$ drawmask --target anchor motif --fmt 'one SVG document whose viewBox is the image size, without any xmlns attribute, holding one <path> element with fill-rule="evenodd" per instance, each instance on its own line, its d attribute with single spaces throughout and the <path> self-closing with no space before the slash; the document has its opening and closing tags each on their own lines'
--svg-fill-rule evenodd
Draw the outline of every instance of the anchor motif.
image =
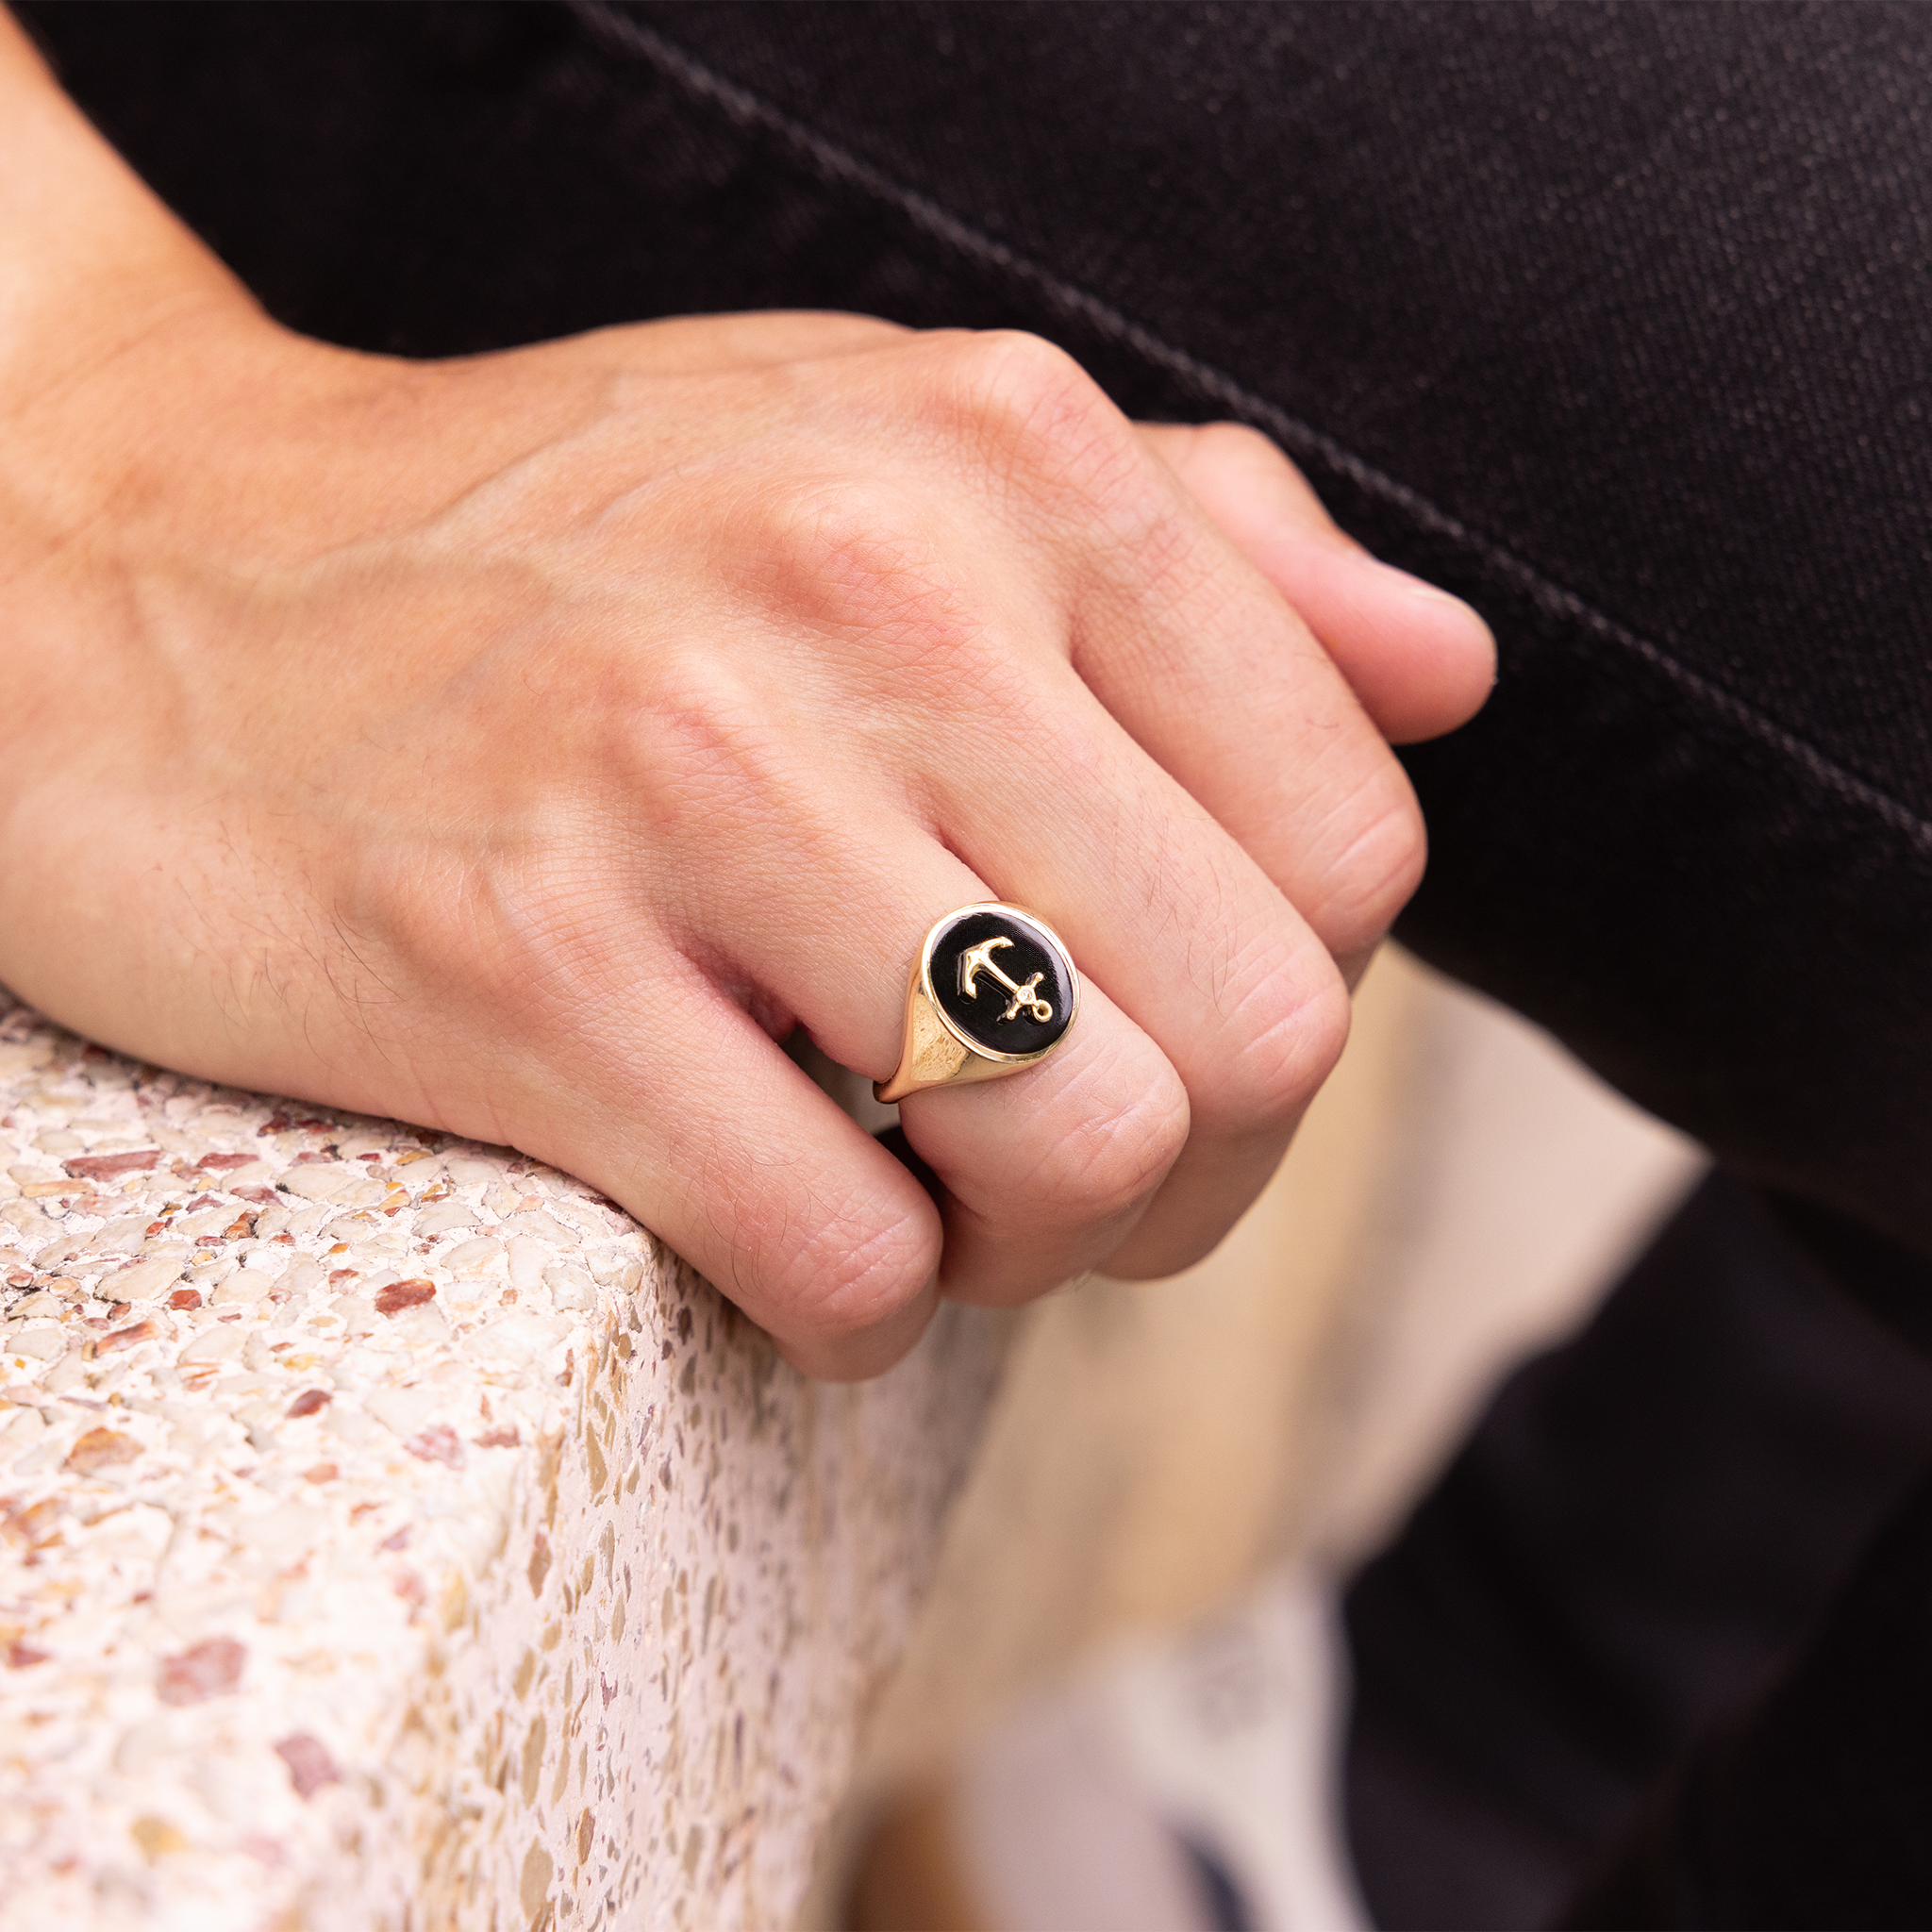
<svg viewBox="0 0 1932 1932">
<path fill-rule="evenodd" d="M 982 971 L 1002 986 L 1012 995 L 1000 1020 L 1011 1021 L 1024 1007 L 1035 1021 L 1043 1024 L 1053 1019 L 1053 1008 L 1036 990 L 1044 974 L 1035 972 L 1024 985 L 1015 981 L 992 962 L 991 956 L 995 950 L 1011 947 L 1013 941 L 999 935 L 963 951 L 958 959 L 958 984 L 963 996 L 977 998 L 977 976 Z"/>
</svg>

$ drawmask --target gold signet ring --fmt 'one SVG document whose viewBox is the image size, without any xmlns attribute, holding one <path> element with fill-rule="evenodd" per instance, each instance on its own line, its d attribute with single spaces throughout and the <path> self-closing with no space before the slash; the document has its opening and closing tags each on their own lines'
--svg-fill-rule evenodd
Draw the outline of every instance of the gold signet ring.
<svg viewBox="0 0 1932 1932">
<path fill-rule="evenodd" d="M 1078 1010 L 1080 981 L 1064 942 L 1040 918 L 1013 905 L 989 901 L 958 908 L 938 921 L 927 933 L 908 978 L 902 1058 L 891 1080 L 874 1085 L 876 1100 L 891 1104 L 923 1089 L 1003 1077 L 1037 1063 L 1061 1044 Z"/>
</svg>

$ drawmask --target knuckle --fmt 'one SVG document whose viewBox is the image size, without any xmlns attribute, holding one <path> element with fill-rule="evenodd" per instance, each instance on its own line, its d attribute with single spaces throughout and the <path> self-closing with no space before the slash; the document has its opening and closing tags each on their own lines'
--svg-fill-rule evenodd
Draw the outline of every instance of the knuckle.
<svg viewBox="0 0 1932 1932">
<path fill-rule="evenodd" d="M 785 496 L 766 507 L 753 534 L 751 564 L 761 604 L 789 628 L 809 627 L 825 634 L 860 639 L 896 673 L 928 662 L 948 662 L 985 635 L 989 625 L 978 599 L 940 554 L 931 533 L 908 514 L 908 494 L 880 483 L 839 480 Z"/>
<path fill-rule="evenodd" d="M 461 858 L 411 840 L 359 854 L 352 875 L 340 879 L 315 928 L 311 950 L 334 996 L 369 1026 L 379 1012 L 399 1020 L 413 1002 L 431 992 L 441 1011 L 488 1027 L 493 1039 L 545 1041 L 568 1032 L 570 990 L 598 957 L 607 932 L 608 908 L 594 889 L 541 874 L 517 853 Z"/>
<path fill-rule="evenodd" d="M 1074 358 L 1038 336 L 1020 331 L 992 331 L 956 339 L 944 350 L 940 407 L 990 470 L 1032 497 L 1060 493 L 1090 499 L 1111 497 L 1138 479 L 1144 485 L 1151 473 L 1148 457 L 1132 425 Z"/>
<path fill-rule="evenodd" d="M 758 580 L 758 587 L 785 605 L 789 613 L 822 597 L 834 598 L 848 583 L 893 574 L 905 565 L 913 547 L 900 501 L 876 482 L 858 477 L 804 477 L 788 487 L 774 489 L 751 508 L 742 528 L 744 572 Z"/>
<path fill-rule="evenodd" d="M 1423 879 L 1427 858 L 1427 829 L 1419 804 L 1406 776 L 1391 758 L 1379 775 L 1356 795 L 1348 819 L 1345 846 L 1329 871 L 1329 890 L 1319 917 L 1311 921 L 1329 950 L 1344 955 L 1373 944 L 1388 931 Z"/>
<path fill-rule="evenodd" d="M 566 1038 L 580 1016 L 575 1009 L 576 991 L 593 981 L 609 934 L 606 908 L 595 899 L 558 878 L 533 879 L 525 867 L 513 861 L 471 873 L 444 894 L 444 918 L 433 930 L 430 949 L 417 955 L 418 976 L 437 974 L 446 1000 L 472 1012 L 490 1014 L 498 1039 L 518 1033 L 541 1043 Z"/>
<path fill-rule="evenodd" d="M 771 1314 L 771 1324 L 826 1342 L 876 1326 L 913 1301 L 939 1272 L 942 1239 L 937 1213 L 923 1194 L 894 1209 L 876 1203 L 852 1203 L 828 1216 L 823 1214 L 805 1237 L 790 1217 L 753 1248 L 765 1260 L 764 1284 L 755 1301 Z"/>
<path fill-rule="evenodd" d="M 1191 1127 L 1190 1099 L 1178 1076 L 1163 1058 L 1154 1066 L 1134 1072 L 1132 1098 L 1091 1113 L 1056 1143 L 1048 1170 L 1041 1178 L 1046 1200 L 1085 1224 L 1105 1224 L 1128 1213 L 1155 1192 L 1186 1146 Z"/>
<path fill-rule="evenodd" d="M 631 810 L 662 841 L 677 841 L 727 823 L 735 827 L 775 810 L 786 793 L 790 761 L 781 735 L 761 699 L 724 659 L 701 650 L 670 650 L 609 708 L 599 730 L 601 767 L 619 775 Z"/>
<path fill-rule="evenodd" d="M 1183 481 L 1225 530 L 1257 534 L 1287 525 L 1354 549 L 1358 547 L 1341 531 L 1307 478 L 1270 437 L 1247 425 L 1224 421 L 1203 425 L 1190 432 L 1191 441 L 1175 444 L 1174 459 Z"/>
<path fill-rule="evenodd" d="M 1073 357 L 1037 334 L 1016 329 L 992 329 L 974 332 L 958 332 L 936 339 L 943 360 L 965 398 L 988 409 L 1012 408 L 1027 415 L 1041 405 L 1051 406 L 1100 393 Z"/>
<path fill-rule="evenodd" d="M 1352 1016 L 1347 991 L 1333 964 L 1324 960 L 1311 978 L 1306 958 L 1296 968 L 1259 975 L 1248 998 L 1235 1009 L 1232 1050 L 1209 1076 L 1207 1108 L 1216 1128 L 1228 1131 L 1272 1131 L 1292 1124 L 1332 1072 L 1346 1043 Z"/>
</svg>

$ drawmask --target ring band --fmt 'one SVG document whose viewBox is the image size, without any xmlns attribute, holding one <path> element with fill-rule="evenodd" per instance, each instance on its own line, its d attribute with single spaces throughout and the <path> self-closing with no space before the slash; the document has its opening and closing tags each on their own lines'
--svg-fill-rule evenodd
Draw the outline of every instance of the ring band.
<svg viewBox="0 0 1932 1932">
<path fill-rule="evenodd" d="M 875 1099 L 888 1104 L 927 1088 L 992 1079 L 1023 1071 L 1051 1054 L 1062 1042 L 1079 1008 L 1079 981 L 1071 956 L 1059 937 L 1033 913 L 1002 902 L 981 902 L 948 912 L 928 930 L 908 979 L 902 1053 L 898 1068 L 888 1081 L 874 1084 Z"/>
</svg>

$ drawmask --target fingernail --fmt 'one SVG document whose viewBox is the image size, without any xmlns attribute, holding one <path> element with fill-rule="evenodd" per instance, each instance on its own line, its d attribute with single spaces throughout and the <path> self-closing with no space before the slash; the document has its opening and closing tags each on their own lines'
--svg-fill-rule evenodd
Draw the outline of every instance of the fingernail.
<svg viewBox="0 0 1932 1932">
<path fill-rule="evenodd" d="M 1414 601 L 1453 609 L 1480 630 L 1493 647 L 1493 633 L 1481 614 L 1463 599 L 1408 573 L 1385 564 L 1381 567 L 1399 582 L 1403 592 Z"/>
<path fill-rule="evenodd" d="M 1428 582 L 1392 565 L 1382 564 L 1381 568 L 1399 584 L 1406 593 L 1417 600 L 1454 607 L 1469 612 L 1473 616 L 1476 614 L 1465 601 Z"/>
</svg>

